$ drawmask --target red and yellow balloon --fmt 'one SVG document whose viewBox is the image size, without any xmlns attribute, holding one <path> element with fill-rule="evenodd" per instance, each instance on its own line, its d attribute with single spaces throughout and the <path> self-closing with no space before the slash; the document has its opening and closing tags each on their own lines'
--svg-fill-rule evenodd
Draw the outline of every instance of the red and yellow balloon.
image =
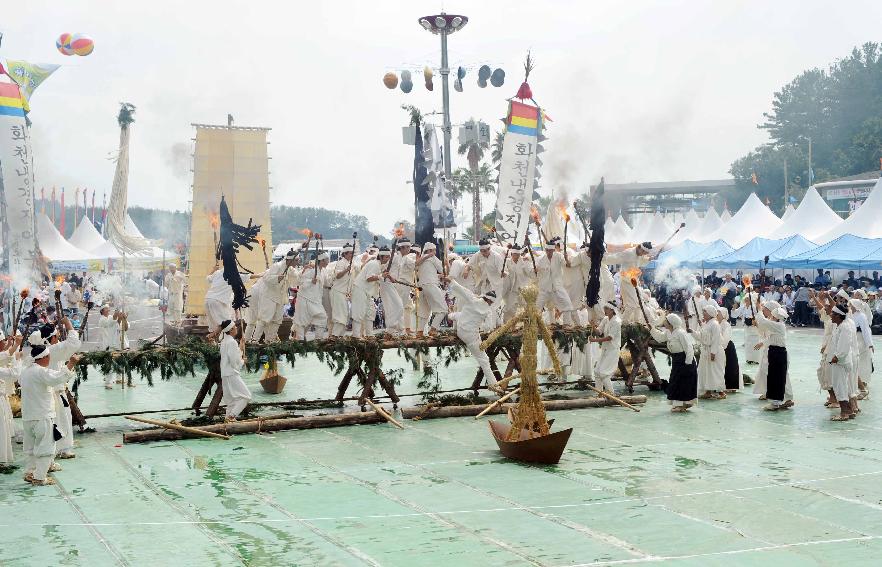
<svg viewBox="0 0 882 567">
<path fill-rule="evenodd" d="M 94 42 L 91 38 L 84 34 L 80 34 L 62 33 L 56 41 L 56 47 L 63 55 L 70 56 L 76 55 L 79 56 L 86 56 L 91 54 L 94 49 Z"/>
</svg>

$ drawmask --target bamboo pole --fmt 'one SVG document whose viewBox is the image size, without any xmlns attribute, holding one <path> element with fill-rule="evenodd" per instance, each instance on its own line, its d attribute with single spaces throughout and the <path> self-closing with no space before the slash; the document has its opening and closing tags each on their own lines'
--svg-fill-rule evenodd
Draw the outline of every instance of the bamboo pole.
<svg viewBox="0 0 882 567">
<path fill-rule="evenodd" d="M 125 418 L 130 420 L 158 426 L 192 434 L 198 436 L 219 438 L 229 440 L 231 436 L 216 433 L 199 429 L 161 421 L 144 418 L 140 418 L 132 416 L 125 416 Z"/>
<path fill-rule="evenodd" d="M 496 407 L 500 405 L 514 395 L 520 392 L 520 387 L 506 394 L 490 404 L 483 410 L 478 414 L 475 417 L 476 420 L 484 415 L 488 413 Z"/>
<path fill-rule="evenodd" d="M 609 393 L 599 389 L 589 384 L 584 384 L 592 390 L 604 397 L 613 401 L 625 407 L 633 410 L 639 413 L 640 409 Z"/>
<path fill-rule="evenodd" d="M 381 407 L 373 403 L 370 399 L 366 399 L 366 401 L 374 410 L 378 414 L 390 423 L 394 425 L 400 429 L 404 429 L 404 426 L 396 420 L 385 410 Z"/>
<path fill-rule="evenodd" d="M 422 407 L 410 407 L 401 409 L 403 416 L 407 419 L 413 419 L 418 416 L 423 420 L 427 419 L 476 416 L 484 408 L 480 405 L 470 405 L 468 406 L 451 406 L 437 407 L 428 412 L 424 412 Z M 597 408 L 614 406 L 615 402 L 603 397 L 592 397 L 588 398 L 578 398 L 562 400 L 543 400 L 546 411 L 554 411 Z M 509 402 L 496 407 L 489 414 L 506 414 L 509 409 L 518 407 L 516 403 Z M 627 402 L 634 404 L 646 403 L 647 398 L 644 394 L 634 396 L 623 396 Z"/>
</svg>

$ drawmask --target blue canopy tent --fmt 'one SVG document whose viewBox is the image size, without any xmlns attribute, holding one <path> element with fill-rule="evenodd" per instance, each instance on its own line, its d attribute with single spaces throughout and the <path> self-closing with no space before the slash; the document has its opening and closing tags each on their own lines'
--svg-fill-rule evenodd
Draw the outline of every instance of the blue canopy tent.
<svg viewBox="0 0 882 567">
<path fill-rule="evenodd" d="M 815 269 L 819 268 L 828 269 L 869 270 L 882 268 L 882 238 L 874 239 L 869 239 L 847 234 L 839 237 L 822 246 L 818 246 L 800 253 L 796 252 L 770 262 L 769 267 L 796 269 Z"/>
<path fill-rule="evenodd" d="M 756 237 L 740 248 L 729 253 L 715 257 L 710 257 L 703 262 L 703 269 L 718 269 L 748 267 L 761 267 L 765 256 L 769 256 L 770 266 L 773 260 L 779 260 L 788 256 L 799 254 L 817 248 L 815 244 L 799 235 L 795 235 L 788 238 L 780 239 L 769 239 Z"/>
<path fill-rule="evenodd" d="M 691 255 L 688 259 L 684 260 L 680 265 L 690 268 L 701 268 L 705 260 L 727 254 L 733 251 L 732 247 L 721 239 L 705 245 L 705 248 L 696 253 Z"/>
<path fill-rule="evenodd" d="M 648 264 L 647 269 L 655 269 L 661 266 L 676 265 L 680 264 L 688 260 L 709 246 L 707 243 L 698 243 L 691 240 L 687 239 L 674 247 L 663 252 L 654 260 Z"/>
</svg>

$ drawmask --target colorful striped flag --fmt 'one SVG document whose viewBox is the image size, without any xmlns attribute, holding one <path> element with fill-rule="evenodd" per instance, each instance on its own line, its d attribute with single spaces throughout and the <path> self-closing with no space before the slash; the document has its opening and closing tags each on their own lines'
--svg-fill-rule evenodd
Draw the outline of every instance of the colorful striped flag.
<svg viewBox="0 0 882 567">
<path fill-rule="evenodd" d="M 538 108 L 530 105 L 512 101 L 511 103 L 507 130 L 511 132 L 531 136 L 538 136 L 539 132 L 539 119 Z"/>
<path fill-rule="evenodd" d="M 12 83 L 0 83 L 0 115 L 23 117 L 25 116 L 24 104 L 17 85 Z"/>
</svg>

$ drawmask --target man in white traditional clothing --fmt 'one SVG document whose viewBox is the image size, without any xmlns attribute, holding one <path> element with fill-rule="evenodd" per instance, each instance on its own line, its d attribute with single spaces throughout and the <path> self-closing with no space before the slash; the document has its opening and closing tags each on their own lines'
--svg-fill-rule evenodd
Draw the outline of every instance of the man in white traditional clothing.
<svg viewBox="0 0 882 567">
<path fill-rule="evenodd" d="M 457 336 L 462 340 L 468 350 L 478 363 L 486 380 L 487 388 L 497 393 L 502 393 L 497 384 L 497 380 L 491 368 L 488 355 L 480 347 L 481 342 L 480 329 L 491 311 L 496 300 L 496 296 L 494 290 L 488 290 L 480 296 L 475 294 L 449 277 L 444 277 L 443 281 L 449 285 L 449 290 L 459 306 L 459 311 L 450 315 L 455 319 Z"/>
<path fill-rule="evenodd" d="M 563 271 L 567 262 L 561 253 L 556 251 L 556 241 L 553 239 L 545 244 L 545 254 L 535 261 L 539 276 L 539 293 L 537 301 L 537 306 L 542 309 L 549 305 L 560 312 L 561 321 L 566 325 L 575 325 L 574 308 L 563 282 Z"/>
<path fill-rule="evenodd" d="M 408 284 L 413 284 L 415 280 L 415 257 L 410 253 L 411 241 L 406 237 L 398 240 L 391 265 L 387 271 L 391 282 L 404 282 Z M 391 326 L 403 329 L 405 333 L 412 334 L 414 327 L 414 303 L 411 297 L 412 287 L 395 283 L 394 288 L 399 297 L 402 307 L 402 315 L 400 320 L 390 320 L 389 312 L 386 313 L 387 328 Z M 386 306 L 384 300 L 384 311 Z"/>
<path fill-rule="evenodd" d="M 101 307 L 98 321 L 99 337 L 99 350 L 116 350 L 121 348 L 121 341 L 120 318 L 118 312 L 112 312 L 110 306 L 105 305 Z M 107 373 L 104 377 L 104 383 L 105 389 L 112 389 L 114 381 L 122 382 L 122 374 Z"/>
<path fill-rule="evenodd" d="M 53 462 L 56 452 L 57 429 L 54 423 L 56 417 L 54 400 L 58 388 L 74 377 L 72 370 L 78 361 L 76 356 L 70 358 L 61 370 L 50 369 L 51 357 L 49 347 L 44 344 L 31 347 L 33 363 L 23 370 L 19 379 L 21 387 L 21 411 L 23 430 L 23 449 L 27 457 L 27 461 L 24 480 L 35 485 L 55 485 L 54 479 L 47 477 L 47 473 L 60 471 L 61 467 Z"/>
<path fill-rule="evenodd" d="M 826 345 L 824 356 L 829 368 L 831 387 L 840 409 L 840 415 L 830 418 L 834 421 L 848 421 L 854 413 L 851 407 L 851 401 L 849 378 L 853 358 L 852 347 L 855 341 L 855 330 L 847 321 L 847 311 L 841 306 L 835 306 L 831 308 L 830 317 L 833 327 L 829 340 Z"/>
<path fill-rule="evenodd" d="M 513 246 L 509 253 L 509 257 L 504 275 L 502 290 L 504 307 L 503 316 L 504 321 L 511 320 L 523 306 L 523 299 L 520 293 L 523 288 L 531 284 L 535 276 L 531 262 L 527 257 L 528 251 Z"/>
<path fill-rule="evenodd" d="M 252 296 L 255 323 L 253 333 L 249 340 L 258 342 L 262 335 L 266 343 L 279 342 L 278 331 L 283 319 L 284 307 L 289 301 L 289 288 L 297 287 L 299 282 L 299 273 L 296 269 L 299 255 L 291 248 L 286 254 L 283 260 L 275 263 L 261 275 L 258 284 L 262 282 L 261 291 L 257 299 Z"/>
<path fill-rule="evenodd" d="M 611 394 L 615 394 L 612 383 L 612 378 L 618 366 L 621 342 L 622 321 L 618 313 L 618 308 L 614 302 L 606 302 L 603 306 L 605 317 L 601 322 L 598 328 L 599 337 L 590 337 L 590 342 L 600 343 L 600 352 L 594 369 L 595 385 L 597 389 Z"/>
<path fill-rule="evenodd" d="M 330 332 L 332 337 L 341 337 L 345 335 L 349 319 L 349 297 L 355 273 L 358 267 L 354 265 L 354 248 L 349 242 L 342 247 L 341 259 L 336 262 L 331 276 L 332 280 L 330 293 L 332 312 L 333 327 Z"/>
<path fill-rule="evenodd" d="M 184 304 L 184 291 L 186 280 L 185 274 L 181 271 L 177 270 L 177 266 L 173 263 L 168 266 L 165 282 L 168 292 L 168 315 L 171 323 L 179 323 L 182 319 Z"/>
<path fill-rule="evenodd" d="M 444 273 L 443 263 L 436 255 L 436 245 L 431 242 L 426 242 L 423 248 L 421 256 L 416 260 L 416 266 L 418 283 L 421 288 L 419 298 L 417 328 L 417 336 L 423 336 L 425 328 L 428 324 L 430 335 L 436 335 L 444 317 L 448 310 L 444 292 L 441 288 L 440 276 Z"/>
<path fill-rule="evenodd" d="M 857 396 L 859 400 L 865 399 L 868 394 L 869 383 L 873 370 L 873 360 L 874 348 L 871 329 L 872 321 L 872 312 L 866 302 L 867 295 L 862 288 L 853 292 L 853 299 L 849 300 L 849 305 L 853 313 L 852 317 L 858 334 L 857 341 L 858 348 L 856 353 L 857 361 L 858 388 L 859 392 Z"/>
<path fill-rule="evenodd" d="M 81 339 L 69 320 L 65 317 L 58 323 L 65 329 L 66 335 L 65 340 L 60 340 L 55 327 L 49 324 L 44 325 L 39 331 L 34 331 L 29 339 L 29 344 L 46 346 L 51 356 L 50 368 L 54 370 L 61 370 L 70 358 L 81 349 L 82 345 Z M 63 437 L 58 442 L 57 447 L 58 453 L 56 457 L 60 459 L 67 459 L 76 457 L 73 448 L 73 429 L 72 416 L 67 391 L 67 381 L 57 387 L 55 400 L 57 425 L 59 430 Z"/>
<path fill-rule="evenodd" d="M 16 393 L 15 384 L 19 378 L 21 370 L 20 357 L 18 351 L 23 337 L 18 334 L 7 339 L 4 333 L 0 330 L 0 464 L 13 464 L 13 445 L 12 440 L 14 436 L 13 413 L 10 406 L 8 396 Z"/>
<path fill-rule="evenodd" d="M 503 278 L 502 274 L 503 256 L 493 248 L 489 240 L 485 238 L 479 241 L 479 250 L 471 255 L 465 269 L 464 278 L 472 277 L 477 283 L 476 291 L 480 296 L 492 290 L 496 296 L 501 298 L 503 294 Z M 497 324 L 494 308 L 488 318 L 488 325 L 494 328 Z"/>
<path fill-rule="evenodd" d="M 378 256 L 379 265 L 381 270 L 381 278 L 379 282 L 379 296 L 382 304 L 385 332 L 396 336 L 403 332 L 404 314 L 404 306 L 396 288 L 407 286 L 396 285 L 397 281 L 388 273 L 394 259 L 392 251 L 387 246 L 382 246 L 379 251 Z"/>
<path fill-rule="evenodd" d="M 238 328 L 235 321 L 227 320 L 222 322 L 220 330 L 223 337 L 220 343 L 220 362 L 222 389 L 223 394 L 222 402 L 226 407 L 226 421 L 235 421 L 241 412 L 245 409 L 252 398 L 251 393 L 241 376 L 240 371 L 244 364 L 244 356 L 241 345 L 237 340 Z"/>
<path fill-rule="evenodd" d="M 327 324 L 328 318 L 322 302 L 323 288 L 323 271 L 328 265 L 331 256 L 326 252 L 322 252 L 317 257 L 315 261 L 308 264 L 303 268 L 299 278 L 300 284 L 298 289 L 295 313 L 292 322 L 292 338 L 306 340 L 306 332 L 313 326 L 315 339 L 324 339 L 327 335 Z"/>
<path fill-rule="evenodd" d="M 369 253 L 362 258 L 363 263 L 358 273 L 354 278 L 352 286 L 351 299 L 352 337 L 359 337 L 371 336 L 373 332 L 373 326 L 376 315 L 376 305 L 375 300 L 379 295 L 379 283 L 383 269 L 377 256 Z"/>
<path fill-rule="evenodd" d="M 214 329 L 218 327 L 222 321 L 233 318 L 232 306 L 233 292 L 232 288 L 224 278 L 222 266 L 218 269 L 216 265 L 216 270 L 207 276 L 208 288 L 205 295 L 205 310 L 207 322 L 209 329 Z"/>
<path fill-rule="evenodd" d="M 608 252 L 604 254 L 602 261 L 604 265 L 618 265 L 620 277 L 619 285 L 622 302 L 622 319 L 624 323 L 633 323 L 642 321 L 643 317 L 639 305 L 636 288 L 631 279 L 639 279 L 640 269 L 648 264 L 663 248 L 653 249 L 651 242 L 645 242 L 618 252 Z"/>
<path fill-rule="evenodd" d="M 722 399 L 726 397 L 725 390 L 725 354 L 722 336 L 721 328 L 716 318 L 718 313 L 718 306 L 711 303 L 706 303 L 701 307 L 703 320 L 698 329 L 697 337 L 701 347 L 701 354 L 698 367 L 698 394 L 700 399 Z"/>
</svg>

